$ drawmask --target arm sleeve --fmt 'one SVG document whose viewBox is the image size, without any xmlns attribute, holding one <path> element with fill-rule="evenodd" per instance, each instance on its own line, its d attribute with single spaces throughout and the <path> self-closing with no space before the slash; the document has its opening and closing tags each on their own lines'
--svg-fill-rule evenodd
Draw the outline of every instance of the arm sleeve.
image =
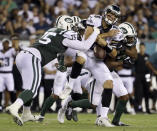
<svg viewBox="0 0 157 131">
<path fill-rule="evenodd" d="M 70 48 L 82 51 L 86 51 L 91 48 L 91 47 L 95 41 L 97 37 L 97 36 L 99 33 L 95 31 L 87 38 L 89 39 L 85 40 L 83 39 L 82 41 L 76 40 L 74 40 L 66 38 L 63 40 L 63 45 Z"/>
</svg>

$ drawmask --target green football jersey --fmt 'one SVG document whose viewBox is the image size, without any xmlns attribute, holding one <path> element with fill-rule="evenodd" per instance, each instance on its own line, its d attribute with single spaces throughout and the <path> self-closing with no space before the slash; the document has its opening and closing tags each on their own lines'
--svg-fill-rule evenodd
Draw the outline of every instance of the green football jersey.
<svg viewBox="0 0 157 131">
<path fill-rule="evenodd" d="M 46 65 L 48 63 L 54 59 L 56 58 L 58 53 L 64 53 L 67 48 L 67 47 L 63 45 L 62 41 L 64 40 L 65 36 L 62 35 L 66 32 L 68 31 L 62 29 L 56 28 L 52 28 L 47 31 L 46 31 L 44 35 L 34 43 L 31 47 L 35 48 L 39 50 L 42 58 L 42 66 Z"/>
</svg>

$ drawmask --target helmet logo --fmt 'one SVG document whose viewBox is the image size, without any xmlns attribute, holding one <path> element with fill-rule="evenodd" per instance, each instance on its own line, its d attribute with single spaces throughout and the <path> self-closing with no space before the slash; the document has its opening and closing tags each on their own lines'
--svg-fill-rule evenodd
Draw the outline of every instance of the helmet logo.
<svg viewBox="0 0 157 131">
<path fill-rule="evenodd" d="M 65 18 L 65 21 L 68 23 L 73 23 L 73 20 L 69 18 Z"/>
<path fill-rule="evenodd" d="M 128 32 L 125 28 L 121 27 L 119 28 L 122 30 L 123 34 L 127 34 Z"/>
</svg>

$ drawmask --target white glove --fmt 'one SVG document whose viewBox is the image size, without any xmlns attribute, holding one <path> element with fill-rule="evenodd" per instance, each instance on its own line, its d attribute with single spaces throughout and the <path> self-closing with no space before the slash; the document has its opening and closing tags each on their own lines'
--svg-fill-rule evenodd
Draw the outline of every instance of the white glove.
<svg viewBox="0 0 157 131">
<path fill-rule="evenodd" d="M 94 31 L 96 34 L 100 34 L 100 30 L 96 27 L 93 27 Z"/>
</svg>

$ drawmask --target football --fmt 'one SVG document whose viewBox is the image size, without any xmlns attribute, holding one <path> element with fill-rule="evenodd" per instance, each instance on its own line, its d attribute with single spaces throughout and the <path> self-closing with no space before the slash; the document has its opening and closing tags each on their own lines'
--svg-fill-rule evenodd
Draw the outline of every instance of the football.
<svg viewBox="0 0 157 131">
<path fill-rule="evenodd" d="M 97 45 L 94 47 L 94 54 L 96 58 L 100 59 L 104 59 L 106 56 L 106 50 L 101 47 Z"/>
</svg>

